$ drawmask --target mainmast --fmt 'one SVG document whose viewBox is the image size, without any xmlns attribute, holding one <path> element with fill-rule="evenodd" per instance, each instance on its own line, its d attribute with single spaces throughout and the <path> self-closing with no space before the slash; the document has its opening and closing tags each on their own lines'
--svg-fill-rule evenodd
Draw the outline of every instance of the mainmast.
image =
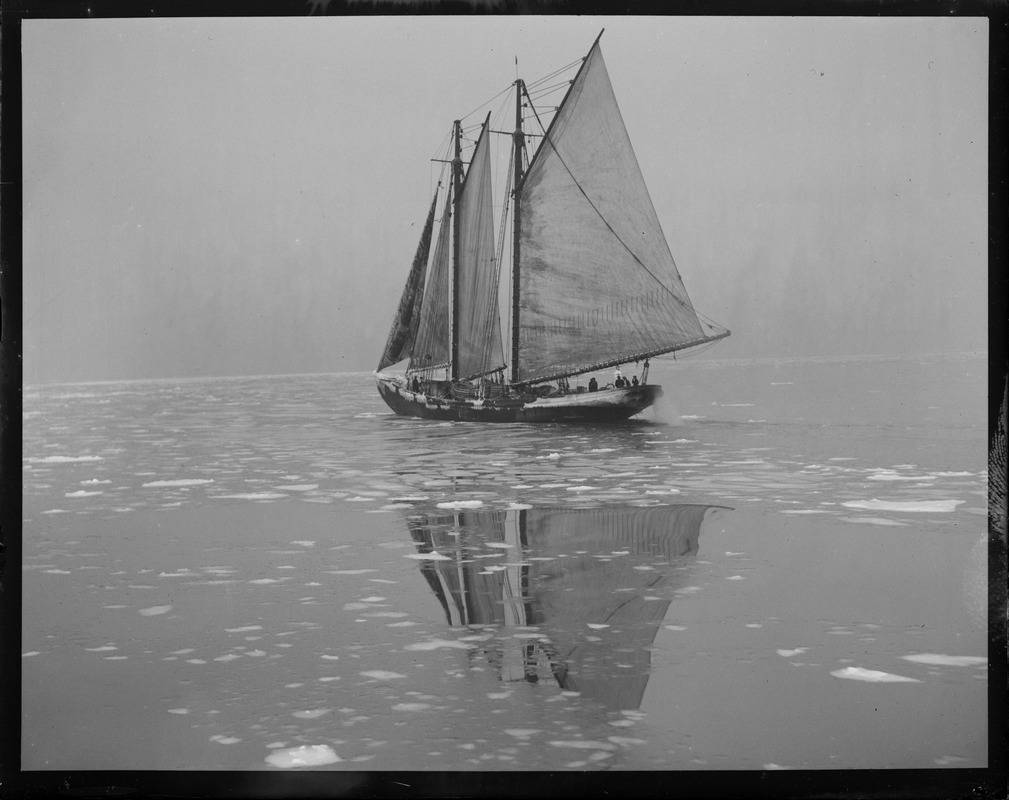
<svg viewBox="0 0 1009 800">
<path fill-rule="evenodd" d="M 461 131 L 461 121 L 457 119 L 454 123 L 454 157 L 452 163 L 453 203 L 453 217 L 452 236 L 453 250 L 451 292 L 450 336 L 451 345 L 450 352 L 450 380 L 458 380 L 459 348 L 459 308 L 460 304 L 459 291 L 459 218 L 458 211 L 462 182 Z"/>
<path fill-rule="evenodd" d="M 522 155 L 524 148 L 524 135 L 522 127 L 522 96 L 525 89 L 524 82 L 518 78 L 515 82 L 516 92 L 516 127 L 513 136 L 514 157 L 513 202 L 513 248 L 512 271 L 512 307 L 511 311 L 512 325 L 511 350 L 511 383 L 517 383 L 519 375 L 519 323 L 520 259 L 520 197 L 519 188 L 522 176 Z"/>
</svg>

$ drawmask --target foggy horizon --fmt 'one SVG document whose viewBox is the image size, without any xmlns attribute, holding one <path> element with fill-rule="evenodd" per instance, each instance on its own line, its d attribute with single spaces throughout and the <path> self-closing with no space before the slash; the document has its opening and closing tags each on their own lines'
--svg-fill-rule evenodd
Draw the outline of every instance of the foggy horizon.
<svg viewBox="0 0 1009 800">
<path fill-rule="evenodd" d="M 370 372 L 378 361 L 430 200 L 436 172 L 429 161 L 452 121 L 508 86 L 516 70 L 532 80 L 584 56 L 601 29 L 603 51 L 630 138 L 675 260 L 695 308 L 734 334 L 696 359 L 886 356 L 987 352 L 987 135 L 988 21 L 983 18 L 377 18 L 26 20 L 23 26 L 24 384 Z"/>
</svg>

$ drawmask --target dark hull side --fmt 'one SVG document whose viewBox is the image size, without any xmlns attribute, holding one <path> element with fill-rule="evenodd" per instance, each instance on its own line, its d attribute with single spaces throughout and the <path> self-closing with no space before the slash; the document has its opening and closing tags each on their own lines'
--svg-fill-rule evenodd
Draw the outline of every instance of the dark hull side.
<svg viewBox="0 0 1009 800">
<path fill-rule="evenodd" d="M 483 422 L 609 422 L 625 420 L 652 405 L 662 394 L 661 386 L 649 385 L 620 389 L 609 389 L 527 401 L 506 398 L 481 401 L 429 397 L 409 390 L 400 380 L 379 376 L 377 380 L 379 393 L 390 408 L 399 415 L 438 420 Z"/>
</svg>

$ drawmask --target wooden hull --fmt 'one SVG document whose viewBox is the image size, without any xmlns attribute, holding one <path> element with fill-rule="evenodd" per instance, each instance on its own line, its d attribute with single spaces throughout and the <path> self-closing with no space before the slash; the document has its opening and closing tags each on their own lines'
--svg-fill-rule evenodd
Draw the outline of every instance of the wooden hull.
<svg viewBox="0 0 1009 800">
<path fill-rule="evenodd" d="M 662 394 L 661 386 L 651 385 L 568 394 L 563 396 L 531 399 L 503 398 L 480 400 L 438 398 L 411 391 L 401 379 L 378 374 L 377 379 L 379 392 L 386 404 L 397 414 L 427 419 L 482 422 L 609 422 L 625 420 L 652 405 Z"/>
</svg>

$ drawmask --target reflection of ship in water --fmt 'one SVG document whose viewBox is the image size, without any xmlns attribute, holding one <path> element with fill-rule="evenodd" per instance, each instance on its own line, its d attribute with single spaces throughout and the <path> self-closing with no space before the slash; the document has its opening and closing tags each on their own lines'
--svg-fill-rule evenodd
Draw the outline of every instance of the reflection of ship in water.
<svg viewBox="0 0 1009 800">
<path fill-rule="evenodd" d="M 421 555 L 435 556 L 421 561 L 422 572 L 441 604 L 450 625 L 495 632 L 478 651 L 505 681 L 549 682 L 594 699 L 615 710 L 639 708 L 651 667 L 650 648 L 675 591 L 689 575 L 689 566 L 697 552 L 702 523 L 718 507 L 688 504 L 648 507 L 580 509 L 543 508 L 411 517 L 409 529 Z"/>
</svg>

